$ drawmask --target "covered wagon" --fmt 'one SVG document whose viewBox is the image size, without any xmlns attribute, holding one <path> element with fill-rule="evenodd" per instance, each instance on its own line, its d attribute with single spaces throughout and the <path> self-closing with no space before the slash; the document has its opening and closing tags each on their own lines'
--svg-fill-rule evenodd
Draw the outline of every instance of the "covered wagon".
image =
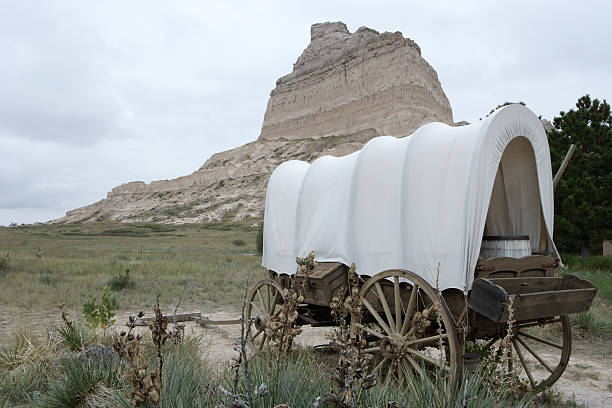
<svg viewBox="0 0 612 408">
<path fill-rule="evenodd" d="M 379 375 L 406 369 L 423 375 L 423 366 L 436 366 L 455 378 L 462 368 L 465 342 L 478 340 L 486 347 L 493 347 L 505 337 L 522 366 L 522 373 L 535 389 L 548 386 L 560 377 L 568 362 L 571 348 L 571 332 L 567 315 L 587 310 L 597 290 L 592 284 L 573 276 L 558 277 L 556 271 L 561 261 L 553 240 L 554 209 L 552 172 L 547 137 L 538 117 L 522 105 L 512 105 L 499 109 L 480 122 L 455 128 L 439 122 L 425 125 L 406 138 L 384 136 L 371 139 L 361 150 L 342 157 L 323 156 L 310 164 L 294 160 L 283 163 L 270 175 L 265 206 L 263 264 L 270 272 L 270 279 L 257 283 L 250 294 L 247 312 L 257 323 L 251 339 L 253 346 L 261 349 L 266 343 L 265 325 L 278 311 L 278 304 L 282 302 L 282 289 L 300 280 L 295 259 L 314 251 L 317 267 L 309 278 L 299 313 L 300 324 L 333 325 L 329 306 L 333 297 L 346 295 L 348 266 L 354 263 L 363 283 L 361 289 L 366 316 L 369 352 L 379 355 L 375 368 Z M 414 316 L 436 305 L 440 305 L 428 316 L 439 323 L 414 329 Z M 442 356 L 432 354 L 429 349 L 443 343 Z M 509 314 L 514 323 L 507 325 Z"/>
</svg>

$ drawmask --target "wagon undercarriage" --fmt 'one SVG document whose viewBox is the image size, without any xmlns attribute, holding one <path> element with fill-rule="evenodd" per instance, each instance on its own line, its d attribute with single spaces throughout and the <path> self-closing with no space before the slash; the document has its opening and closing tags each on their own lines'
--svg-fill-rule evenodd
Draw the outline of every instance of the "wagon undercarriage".
<svg viewBox="0 0 612 408">
<path fill-rule="evenodd" d="M 588 282 L 572 276 L 554 277 L 557 263 L 547 255 L 517 259 L 505 258 L 481 259 L 476 270 L 473 289 L 465 296 L 461 291 L 450 289 L 440 293 L 417 274 L 404 270 L 388 270 L 370 277 L 360 276 L 360 294 L 363 304 L 363 318 L 359 327 L 364 332 L 367 343 L 363 351 L 374 356 L 373 370 L 380 380 L 393 377 L 406 382 L 409 374 L 426 377 L 432 368 L 444 373 L 451 382 L 459 378 L 463 369 L 469 370 L 480 361 L 499 366 L 504 361 L 505 369 L 536 391 L 550 386 L 559 378 L 567 366 L 571 351 L 571 330 L 567 314 L 588 310 L 597 289 Z M 295 284 L 304 288 L 302 301 L 297 308 L 296 325 L 335 326 L 330 307 L 334 297 L 342 298 L 348 295 L 348 267 L 337 263 L 319 263 L 308 278 L 299 273 L 291 277 L 270 272 L 270 279 L 259 282 L 250 293 L 246 316 L 254 321 L 254 329 L 249 343 L 256 352 L 268 345 L 288 289 Z"/>
</svg>

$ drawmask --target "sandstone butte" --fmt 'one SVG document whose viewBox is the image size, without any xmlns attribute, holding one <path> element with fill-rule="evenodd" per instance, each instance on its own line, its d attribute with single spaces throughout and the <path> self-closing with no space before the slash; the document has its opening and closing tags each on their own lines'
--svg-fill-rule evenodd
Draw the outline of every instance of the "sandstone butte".
<svg viewBox="0 0 612 408">
<path fill-rule="evenodd" d="M 149 184 L 139 181 L 126 183 L 112 189 L 105 198 L 93 204 L 67 212 L 65 216 L 51 222 L 90 222 L 99 221 L 187 223 L 232 220 L 262 217 L 268 178 L 276 166 L 289 159 L 312 161 L 323 155 L 342 156 L 358 150 L 371 138 L 381 135 L 407 136 L 423 124 L 438 121 L 453 125 L 452 110 L 435 71 L 423 58 L 418 45 L 398 32 L 381 33 L 363 26 L 352 34 L 342 22 L 312 24 L 310 43 L 294 65 L 291 73 L 278 79 L 269 99 L 260 135 L 257 140 L 237 148 L 215 154 L 192 174 L 171 180 L 154 181 Z"/>
</svg>

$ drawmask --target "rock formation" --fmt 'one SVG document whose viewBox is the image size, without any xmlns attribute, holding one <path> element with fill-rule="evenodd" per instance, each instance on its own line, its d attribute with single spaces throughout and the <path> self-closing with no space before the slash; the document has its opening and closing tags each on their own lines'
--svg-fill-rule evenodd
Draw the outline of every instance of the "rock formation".
<svg viewBox="0 0 612 408">
<path fill-rule="evenodd" d="M 351 35 L 343 22 L 314 24 L 311 29 L 311 42 L 293 66 L 293 72 L 279 79 L 271 93 L 264 119 L 260 139 L 275 139 L 279 138 L 296 139 L 355 133 L 367 128 L 375 128 L 379 133 L 400 136 L 408 135 L 422 124 L 434 121 L 452 123 L 452 111 L 448 100 L 442 89 L 435 70 L 422 58 L 418 45 L 398 32 L 381 34 L 364 26 Z"/>
<path fill-rule="evenodd" d="M 312 25 L 310 43 L 294 65 L 291 73 L 279 79 L 271 93 L 259 139 L 237 148 L 213 155 L 200 169 L 189 175 L 172 180 L 155 181 L 149 184 L 132 182 L 116 187 L 101 201 L 69 212 L 55 222 L 96 221 L 110 219 L 125 222 L 161 222 L 178 223 L 243 219 L 262 216 L 267 181 L 274 168 L 285 160 L 296 159 L 311 161 L 325 154 L 340 156 L 357 150 L 373 137 L 385 134 L 400 136 L 408 135 L 421 125 L 434 121 L 453 124 L 451 107 L 434 70 L 422 57 L 418 45 L 398 32 L 381 34 L 364 26 L 351 34 L 342 22 Z"/>
</svg>

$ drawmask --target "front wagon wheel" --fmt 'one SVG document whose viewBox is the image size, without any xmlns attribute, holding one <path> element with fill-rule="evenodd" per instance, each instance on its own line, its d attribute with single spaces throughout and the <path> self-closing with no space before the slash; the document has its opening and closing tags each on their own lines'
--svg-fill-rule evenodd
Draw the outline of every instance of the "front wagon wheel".
<svg viewBox="0 0 612 408">
<path fill-rule="evenodd" d="M 372 354 L 376 357 L 374 373 L 383 381 L 395 376 L 402 384 L 408 381 L 407 373 L 425 378 L 428 374 L 426 369 L 438 370 L 450 384 L 456 383 L 460 370 L 460 351 L 457 333 L 453 318 L 443 298 L 424 280 L 414 273 L 404 270 L 389 270 L 375 275 L 367 280 L 361 290 L 364 305 L 369 313 L 371 324 L 362 327 L 372 341 L 364 351 Z"/>
<path fill-rule="evenodd" d="M 247 342 L 252 352 L 256 353 L 262 350 L 270 343 L 271 339 L 269 335 L 271 321 L 274 317 L 278 316 L 282 309 L 281 306 L 284 302 L 283 289 L 275 280 L 266 279 L 258 282 L 253 288 L 249 294 L 245 312 L 247 321 L 253 322 Z"/>
</svg>

